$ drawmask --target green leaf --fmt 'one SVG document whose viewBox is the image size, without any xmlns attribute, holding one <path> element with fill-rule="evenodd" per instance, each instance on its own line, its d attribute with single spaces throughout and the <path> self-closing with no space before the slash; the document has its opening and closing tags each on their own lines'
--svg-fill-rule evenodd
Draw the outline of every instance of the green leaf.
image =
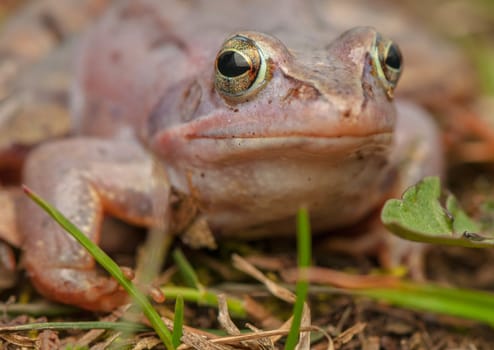
<svg viewBox="0 0 494 350">
<path fill-rule="evenodd" d="M 409 188 L 403 195 L 402 200 L 394 199 L 388 200 L 383 207 L 381 214 L 381 219 L 384 225 L 393 233 L 405 239 L 423 242 L 471 247 L 491 247 L 494 243 L 494 238 L 492 234 L 481 233 L 481 225 L 469 217 L 460 207 L 454 196 L 448 195 L 445 202 L 445 206 L 440 202 L 441 194 L 441 185 L 438 177 L 426 177 L 416 185 Z"/>
<path fill-rule="evenodd" d="M 454 219 L 453 222 L 453 232 L 481 232 L 481 225 L 472 219 L 461 209 L 460 205 L 457 200 L 454 196 L 450 195 L 446 201 L 446 206 L 447 210 Z"/>
</svg>

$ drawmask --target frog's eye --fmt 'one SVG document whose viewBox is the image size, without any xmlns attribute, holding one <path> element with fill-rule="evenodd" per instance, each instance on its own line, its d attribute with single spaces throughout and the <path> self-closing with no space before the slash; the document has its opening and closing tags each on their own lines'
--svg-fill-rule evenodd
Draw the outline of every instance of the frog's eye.
<svg viewBox="0 0 494 350">
<path fill-rule="evenodd" d="M 398 82 L 402 71 L 403 63 L 402 55 L 398 45 L 392 41 L 385 39 L 378 33 L 376 37 L 375 49 L 373 56 L 374 64 L 377 71 L 377 74 L 383 85 L 389 97 L 393 98 L 393 92 Z"/>
<path fill-rule="evenodd" d="M 238 100 L 250 96 L 261 89 L 266 80 L 266 61 L 260 48 L 256 45 L 254 41 L 244 36 L 236 35 L 226 41 L 217 55 L 215 65 L 215 85 L 217 90 L 226 98 L 233 100 Z"/>
<path fill-rule="evenodd" d="M 397 44 L 389 41 L 385 47 L 383 54 L 380 58 L 383 71 L 386 78 L 390 83 L 396 85 L 398 81 L 401 74 L 402 61 L 402 57 L 401 52 Z"/>
</svg>

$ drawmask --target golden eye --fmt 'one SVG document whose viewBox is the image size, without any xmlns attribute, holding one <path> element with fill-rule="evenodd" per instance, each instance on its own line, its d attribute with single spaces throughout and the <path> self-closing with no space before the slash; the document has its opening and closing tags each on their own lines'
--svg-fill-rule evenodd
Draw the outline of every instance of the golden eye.
<svg viewBox="0 0 494 350">
<path fill-rule="evenodd" d="M 254 41 L 244 36 L 236 35 L 226 41 L 217 55 L 215 65 L 216 74 L 215 75 L 215 86 L 219 93 L 226 98 L 236 100 L 240 100 L 244 99 L 260 90 L 266 80 L 266 61 L 260 48 L 256 45 Z"/>
<path fill-rule="evenodd" d="M 401 52 L 397 44 L 389 41 L 385 47 L 380 58 L 381 64 L 384 74 L 386 78 L 390 84 L 396 85 L 398 81 L 401 74 L 402 68 L 402 57 Z"/>
<path fill-rule="evenodd" d="M 384 38 L 379 34 L 377 34 L 374 47 L 373 58 L 374 64 L 379 78 L 389 97 L 393 98 L 393 92 L 400 78 L 403 68 L 403 60 L 401 52 L 398 45 L 392 41 Z"/>
</svg>

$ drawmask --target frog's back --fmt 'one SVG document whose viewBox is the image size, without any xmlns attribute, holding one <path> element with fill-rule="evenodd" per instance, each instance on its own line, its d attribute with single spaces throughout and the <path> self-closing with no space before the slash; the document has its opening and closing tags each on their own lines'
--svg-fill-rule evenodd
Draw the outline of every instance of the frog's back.
<svg viewBox="0 0 494 350">
<path fill-rule="evenodd" d="M 129 120 L 132 129 L 147 117 L 160 98 L 175 84 L 195 76 L 213 74 L 215 53 L 229 34 L 239 30 L 253 30 L 270 33 L 279 32 L 302 25 L 303 19 L 292 21 L 293 10 L 303 4 L 298 1 L 285 2 L 256 0 L 248 1 L 238 0 L 215 2 L 203 0 L 187 1 L 171 0 L 166 2 L 166 7 L 161 0 L 139 0 L 135 1 L 124 1 L 115 6 L 91 32 L 82 47 L 73 104 L 76 129 L 83 133 L 95 134 L 99 136 L 129 133 L 126 127 Z"/>
</svg>

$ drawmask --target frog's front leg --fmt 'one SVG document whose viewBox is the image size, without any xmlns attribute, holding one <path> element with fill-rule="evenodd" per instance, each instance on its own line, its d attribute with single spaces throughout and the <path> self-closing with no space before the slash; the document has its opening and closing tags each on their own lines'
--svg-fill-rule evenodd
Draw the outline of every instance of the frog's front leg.
<svg viewBox="0 0 494 350">
<path fill-rule="evenodd" d="M 396 182 L 391 193 L 392 197 L 400 197 L 408 187 L 414 185 L 426 176 L 444 176 L 444 154 L 439 131 L 432 118 L 426 111 L 414 104 L 404 101 L 397 101 L 398 116 L 395 133 L 394 146 L 391 156 L 391 163 L 396 175 Z M 425 244 L 408 241 L 387 233 L 380 252 L 380 258 L 383 265 L 395 266 L 403 262 L 408 267 L 411 275 L 420 279 L 425 272 L 424 261 Z"/>
<path fill-rule="evenodd" d="M 395 131 L 393 148 L 390 158 L 390 171 L 383 184 L 387 198 L 392 197 L 399 198 L 407 188 L 415 184 L 426 176 L 442 176 L 444 171 L 443 151 L 439 131 L 428 113 L 416 105 L 402 101 L 397 101 L 398 117 Z M 407 267 L 410 275 L 416 279 L 423 279 L 425 270 L 424 265 L 424 254 L 427 246 L 422 243 L 412 242 L 398 237 L 388 232 L 381 222 L 377 211 L 360 223 L 359 231 L 366 234 L 359 235 L 357 239 L 335 238 L 330 238 L 325 246 L 330 250 L 348 253 L 356 256 L 369 253 L 376 254 L 382 267 L 391 268 L 402 265 Z"/>
<path fill-rule="evenodd" d="M 135 143 L 120 141 L 106 141 L 94 139 L 81 138 L 46 144 L 37 149 L 27 160 L 24 178 L 25 184 L 56 207 L 91 239 L 95 242 L 99 242 L 102 219 L 105 213 L 136 225 L 149 226 L 156 222 L 153 213 L 156 203 L 168 198 L 168 184 L 162 179 L 153 181 L 153 161 L 145 151 Z M 24 243 L 26 268 L 37 290 L 49 298 L 65 303 L 93 310 L 110 310 L 127 301 L 126 293 L 120 289 L 116 281 L 97 272 L 93 258 L 51 218 L 32 202 L 26 199 L 21 205 L 19 216 L 21 230 L 25 239 Z"/>
</svg>

